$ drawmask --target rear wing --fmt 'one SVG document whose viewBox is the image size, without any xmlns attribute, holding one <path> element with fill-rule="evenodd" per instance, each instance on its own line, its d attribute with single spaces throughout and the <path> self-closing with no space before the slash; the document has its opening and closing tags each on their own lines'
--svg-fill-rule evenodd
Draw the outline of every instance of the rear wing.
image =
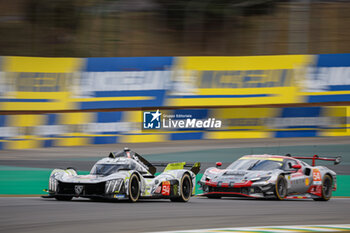
<svg viewBox="0 0 350 233">
<path fill-rule="evenodd" d="M 159 162 L 160 163 L 155 162 L 151 164 L 156 167 L 165 167 L 164 171 L 175 170 L 179 169 L 190 168 L 190 171 L 197 175 L 198 174 L 200 170 L 200 165 L 202 165 L 198 162 L 194 163 L 180 162 L 171 163 Z"/>
<path fill-rule="evenodd" d="M 342 157 L 341 156 L 333 157 L 320 157 L 317 155 L 315 155 L 311 157 L 305 156 L 290 156 L 297 159 L 311 159 L 312 161 L 312 166 L 316 166 L 315 165 L 316 160 L 331 161 L 334 161 L 334 165 L 335 165 L 339 164 L 342 160 Z"/>
</svg>

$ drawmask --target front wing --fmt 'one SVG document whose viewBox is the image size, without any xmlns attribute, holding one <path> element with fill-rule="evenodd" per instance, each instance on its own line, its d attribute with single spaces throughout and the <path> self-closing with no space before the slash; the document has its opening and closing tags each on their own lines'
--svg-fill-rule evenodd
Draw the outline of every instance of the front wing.
<svg viewBox="0 0 350 233">
<path fill-rule="evenodd" d="M 271 196 L 275 193 L 273 191 L 275 187 L 273 184 L 269 184 L 262 186 L 253 186 L 253 182 L 249 181 L 242 183 L 235 183 L 231 184 L 219 182 L 211 182 L 209 181 L 203 182 L 199 182 L 200 187 L 203 191 L 203 194 L 199 194 L 203 196 L 215 197 L 219 196 L 232 197 L 247 197 L 260 198 L 269 197 L 265 194 L 270 194 Z"/>
</svg>

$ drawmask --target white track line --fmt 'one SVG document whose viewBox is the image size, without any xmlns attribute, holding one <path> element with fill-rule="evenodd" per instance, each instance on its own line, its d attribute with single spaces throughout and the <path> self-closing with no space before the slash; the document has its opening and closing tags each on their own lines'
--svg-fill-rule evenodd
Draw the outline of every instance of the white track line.
<svg viewBox="0 0 350 233">
<path fill-rule="evenodd" d="M 237 233 L 240 232 L 245 233 L 250 232 L 255 233 L 263 232 L 280 233 L 289 232 L 287 233 L 298 232 L 346 232 L 346 231 L 350 232 L 350 224 L 336 224 L 334 225 L 303 225 L 281 226 L 270 226 L 252 227 L 248 227 L 226 228 L 219 228 L 203 229 L 187 230 L 171 231 L 153 232 L 156 233 L 204 233 L 233 232 Z"/>
</svg>

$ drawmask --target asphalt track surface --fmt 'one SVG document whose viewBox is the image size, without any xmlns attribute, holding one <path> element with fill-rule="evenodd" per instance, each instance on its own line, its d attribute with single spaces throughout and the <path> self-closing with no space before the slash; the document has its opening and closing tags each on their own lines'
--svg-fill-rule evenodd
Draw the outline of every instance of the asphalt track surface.
<svg viewBox="0 0 350 233">
<path fill-rule="evenodd" d="M 213 200 L 199 197 L 193 198 L 187 203 L 174 203 L 167 200 L 142 200 L 136 203 L 120 202 L 96 202 L 80 199 L 74 199 L 68 202 L 58 201 L 51 199 L 30 198 L 4 197 L 0 199 L 0 232 L 28 232 L 44 233 L 73 232 L 95 233 L 106 232 L 148 232 L 172 230 L 183 230 L 222 227 L 236 227 L 278 225 L 335 224 L 344 224 L 350 222 L 350 199 L 332 199 L 327 202 L 316 202 L 312 200 L 290 200 L 282 201 L 266 200 L 228 199 Z"/>
</svg>

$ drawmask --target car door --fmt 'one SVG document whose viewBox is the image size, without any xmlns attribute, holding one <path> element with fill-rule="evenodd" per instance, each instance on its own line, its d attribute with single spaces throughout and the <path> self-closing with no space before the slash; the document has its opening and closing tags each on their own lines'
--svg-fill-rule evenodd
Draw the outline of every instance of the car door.
<svg viewBox="0 0 350 233">
<path fill-rule="evenodd" d="M 291 173 L 286 177 L 288 178 L 291 184 L 291 188 L 287 191 L 290 193 L 304 193 L 308 190 L 310 183 L 310 176 L 306 175 L 304 171 L 304 165 L 296 160 L 292 159 L 287 159 L 284 166 L 284 170 Z M 296 169 L 291 166 L 296 165 L 298 164 L 301 165 L 301 169 Z"/>
</svg>

